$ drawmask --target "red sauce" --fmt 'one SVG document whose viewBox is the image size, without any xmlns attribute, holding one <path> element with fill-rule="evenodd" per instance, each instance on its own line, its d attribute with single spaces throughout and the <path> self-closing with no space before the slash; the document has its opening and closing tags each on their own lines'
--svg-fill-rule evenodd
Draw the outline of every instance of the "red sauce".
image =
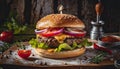
<svg viewBox="0 0 120 69">
<path fill-rule="evenodd" d="M 119 42 L 120 40 L 120 39 L 117 38 L 113 36 L 109 35 L 109 36 L 102 37 L 101 40 L 101 41 L 106 42 Z"/>
</svg>

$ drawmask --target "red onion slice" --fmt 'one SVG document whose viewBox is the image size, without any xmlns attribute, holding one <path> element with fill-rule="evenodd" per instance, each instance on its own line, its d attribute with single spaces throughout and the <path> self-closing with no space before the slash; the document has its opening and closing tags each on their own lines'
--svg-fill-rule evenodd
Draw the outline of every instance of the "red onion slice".
<svg viewBox="0 0 120 69">
<path fill-rule="evenodd" d="M 38 34 L 42 33 L 43 32 L 47 31 L 47 29 L 39 30 L 39 32 L 36 28 L 35 30 L 35 33 Z"/>
<path fill-rule="evenodd" d="M 65 28 L 62 28 L 57 31 L 53 33 L 55 34 L 62 33 L 64 29 Z"/>
<path fill-rule="evenodd" d="M 80 33 L 81 30 L 81 32 L 83 31 L 79 28 L 66 28 L 66 30 L 74 33 Z M 77 30 L 79 31 L 76 31 Z"/>
<path fill-rule="evenodd" d="M 64 33 L 72 36 L 80 37 L 84 37 L 86 35 L 86 31 L 81 31 L 83 30 L 76 31 L 71 29 L 67 29 L 63 31 L 66 32 Z"/>
</svg>

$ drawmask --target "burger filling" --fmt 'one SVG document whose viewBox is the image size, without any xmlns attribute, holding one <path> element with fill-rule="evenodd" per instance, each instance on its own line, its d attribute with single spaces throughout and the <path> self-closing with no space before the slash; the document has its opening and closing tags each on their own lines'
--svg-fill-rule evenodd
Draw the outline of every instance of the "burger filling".
<svg viewBox="0 0 120 69">
<path fill-rule="evenodd" d="M 87 39 L 83 39 L 84 35 L 85 37 L 86 32 L 81 30 L 82 29 L 76 28 L 46 28 L 48 29 L 39 30 L 35 30 L 35 32 L 37 35 L 37 39 L 33 39 L 29 41 L 31 42 L 29 42 L 32 46 L 33 47 L 38 48 L 47 49 L 51 51 L 58 52 L 67 50 L 71 50 L 87 45 L 85 46 L 90 46 L 85 44 L 92 44 L 88 42 Z"/>
</svg>

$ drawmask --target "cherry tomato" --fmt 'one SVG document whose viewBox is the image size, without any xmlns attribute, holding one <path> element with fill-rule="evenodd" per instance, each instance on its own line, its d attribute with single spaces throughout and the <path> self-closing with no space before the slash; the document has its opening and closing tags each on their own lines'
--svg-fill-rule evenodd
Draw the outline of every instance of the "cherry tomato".
<svg viewBox="0 0 120 69">
<path fill-rule="evenodd" d="M 63 32 L 63 28 L 49 28 L 47 31 L 40 34 L 41 35 L 45 37 L 49 37 L 54 36 Z"/>
<path fill-rule="evenodd" d="M 10 31 L 3 31 L 0 35 L 0 40 L 6 42 L 11 42 L 13 38 L 13 33 Z"/>
<path fill-rule="evenodd" d="M 18 52 L 17 52 L 20 57 L 26 59 L 31 55 L 31 50 L 18 50 Z"/>
</svg>

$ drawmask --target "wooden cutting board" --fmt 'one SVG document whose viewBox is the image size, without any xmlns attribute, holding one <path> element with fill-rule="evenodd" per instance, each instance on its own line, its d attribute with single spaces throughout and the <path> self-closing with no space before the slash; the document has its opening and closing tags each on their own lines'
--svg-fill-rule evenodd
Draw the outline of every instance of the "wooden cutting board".
<svg viewBox="0 0 120 69">
<path fill-rule="evenodd" d="M 8 64 L 3 62 L 7 62 L 6 59 L 1 59 L 2 55 L 0 55 L 0 65 L 5 69 L 17 69 L 15 68 L 20 69 L 35 69 L 33 68 L 37 69 L 41 69 L 39 68 L 44 69 L 115 69 L 113 61 L 109 60 L 105 60 L 101 62 L 98 64 L 92 64 L 94 63 L 90 64 L 86 64 L 74 65 L 53 65 L 51 66 L 46 64 L 44 65 L 35 65 L 29 64 L 25 65 L 27 64 L 22 64 L 21 62 L 17 61 L 19 59 L 16 58 L 14 63 Z M 13 51 L 18 50 L 18 47 L 17 46 L 13 46 L 7 50 L 3 53 L 3 55 L 7 55 L 11 52 L 8 51 L 12 50 Z M 30 45 L 26 42 L 24 42 L 25 45 Z M 14 55 L 15 56 L 18 54 Z M 8 58 L 9 60 L 9 57 Z"/>
</svg>

